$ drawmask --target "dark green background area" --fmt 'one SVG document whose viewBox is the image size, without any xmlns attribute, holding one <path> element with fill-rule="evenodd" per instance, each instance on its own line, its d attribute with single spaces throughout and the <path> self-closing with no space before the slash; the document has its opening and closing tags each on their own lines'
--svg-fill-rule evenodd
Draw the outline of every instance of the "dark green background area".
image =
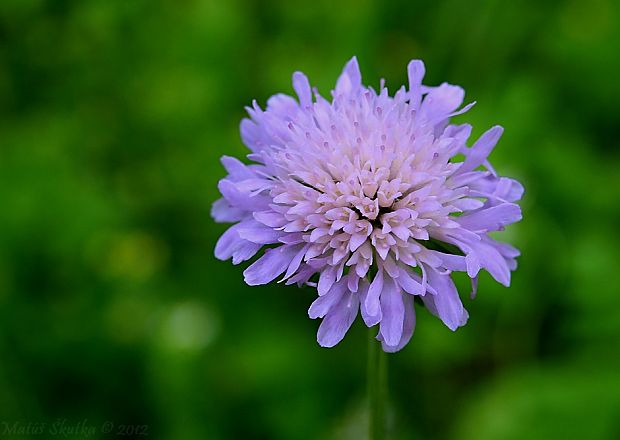
<svg viewBox="0 0 620 440">
<path fill-rule="evenodd" d="M 446 81 L 462 85 L 477 105 L 457 121 L 473 123 L 475 136 L 497 123 L 507 130 L 491 158 L 498 171 L 525 183 L 524 220 L 501 235 L 523 251 L 509 290 L 482 275 L 477 300 L 469 301 L 463 277 L 459 280 L 471 321 L 454 334 L 420 307 L 414 339 L 402 352 L 389 356 L 392 439 L 620 439 L 620 161 L 619 147 L 620 5 L 614 0 L 572 1 L 401 1 L 81 0 L 69 1 L 1 0 L 0 5 L 0 422 L 49 422 L 66 419 L 67 423 L 147 425 L 151 439 L 362 439 L 365 432 L 364 396 L 367 332 L 359 320 L 337 348 L 323 350 L 314 342 L 317 323 L 306 316 L 314 291 L 277 285 L 247 288 L 240 268 L 213 258 L 213 247 L 226 226 L 213 224 L 209 212 L 224 172 L 218 157 L 245 155 L 237 127 L 252 98 L 263 104 L 274 92 L 292 93 L 291 73 L 302 69 L 327 97 L 346 60 L 357 54 L 366 83 L 376 86 L 383 76 L 393 91 L 406 81 L 406 63 L 414 57 L 426 61 L 428 85 Z"/>
</svg>

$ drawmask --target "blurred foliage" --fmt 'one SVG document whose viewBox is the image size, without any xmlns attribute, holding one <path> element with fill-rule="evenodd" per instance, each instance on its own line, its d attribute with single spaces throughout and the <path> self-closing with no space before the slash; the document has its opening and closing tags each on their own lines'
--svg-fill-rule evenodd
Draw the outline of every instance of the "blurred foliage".
<svg viewBox="0 0 620 440">
<path fill-rule="evenodd" d="M 280 439 L 363 438 L 366 331 L 358 321 L 342 344 L 328 351 L 315 344 L 316 323 L 305 315 L 314 293 L 280 285 L 251 288 L 244 286 L 240 268 L 213 259 L 213 245 L 226 226 L 213 224 L 209 212 L 222 171 L 219 156 L 246 154 L 237 133 L 244 106 L 280 91 L 291 92 L 290 74 L 301 69 L 327 94 L 348 57 L 358 55 L 366 83 L 377 85 L 382 75 L 393 89 L 406 81 L 406 62 L 413 57 L 426 60 L 428 84 L 446 81 L 463 85 L 477 106 L 461 119 L 473 122 L 476 134 L 497 123 L 507 129 L 492 159 L 499 172 L 522 179 L 526 187 L 523 221 L 505 233 L 524 253 L 509 290 L 482 276 L 477 300 L 464 299 L 471 315 L 469 324 L 454 334 L 425 312 L 419 313 L 417 331 L 408 347 L 390 358 L 393 439 L 620 439 L 620 164 L 617 105 L 620 100 L 620 5 L 613 0 L 535 2 L 487 0 L 429 2 L 361 0 L 328 1 L 246 0 L 1 0 L 0 11 L 0 420 L 44 421 L 59 418 L 147 425 L 152 438 L 187 439 Z"/>
</svg>

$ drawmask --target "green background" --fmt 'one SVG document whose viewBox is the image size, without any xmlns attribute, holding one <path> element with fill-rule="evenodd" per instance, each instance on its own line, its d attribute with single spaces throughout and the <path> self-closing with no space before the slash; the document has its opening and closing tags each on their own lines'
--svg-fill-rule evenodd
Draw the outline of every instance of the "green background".
<svg viewBox="0 0 620 440">
<path fill-rule="evenodd" d="M 240 268 L 213 258 L 213 247 L 226 225 L 213 224 L 209 213 L 218 181 L 225 173 L 219 162 L 220 155 L 245 155 L 237 127 L 252 98 L 262 104 L 275 92 L 292 93 L 291 73 L 302 69 L 326 96 L 348 58 L 357 54 L 366 83 L 376 86 L 382 76 L 393 90 L 406 82 L 406 63 L 414 57 L 426 61 L 428 85 L 446 81 L 462 85 L 477 105 L 459 120 L 473 123 L 476 136 L 496 123 L 507 129 L 491 158 L 498 171 L 525 183 L 524 220 L 502 234 L 523 251 L 510 289 L 502 288 L 484 273 L 476 301 L 463 297 L 471 316 L 468 325 L 454 333 L 421 308 L 413 340 L 402 352 L 390 356 L 391 431 L 393 439 L 620 439 L 620 156 L 619 152 L 620 6 L 617 1 L 401 1 L 81 0 L 71 1 L 1 0 L 0 5 L 0 422 L 88 424 L 147 425 L 150 439 L 364 439 L 364 396 L 367 332 L 359 319 L 339 346 L 322 350 L 314 341 L 318 323 L 306 317 L 313 291 L 278 285 L 247 288 Z M 98 431 L 90 438 L 113 438 Z"/>
</svg>

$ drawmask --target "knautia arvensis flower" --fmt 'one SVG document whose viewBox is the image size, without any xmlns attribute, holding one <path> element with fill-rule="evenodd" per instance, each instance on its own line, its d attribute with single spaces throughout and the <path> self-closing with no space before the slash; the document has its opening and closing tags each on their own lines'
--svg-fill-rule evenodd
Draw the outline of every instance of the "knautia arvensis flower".
<svg viewBox="0 0 620 440">
<path fill-rule="evenodd" d="M 341 341 L 359 312 L 368 327 L 378 325 L 378 337 L 385 351 L 399 351 L 410 339 L 415 327 L 414 296 L 420 297 L 426 308 L 453 330 L 465 324 L 468 318 L 450 273 L 463 270 L 471 278 L 474 297 L 479 270 L 486 269 L 499 283 L 508 286 L 519 252 L 513 247 L 490 238 L 488 234 L 521 219 L 521 210 L 515 202 L 521 198 L 524 188 L 514 179 L 498 176 L 486 159 L 504 131 L 499 125 L 488 130 L 469 148 L 470 124 L 450 125 L 450 117 L 466 112 L 472 104 L 462 107 L 464 89 L 445 83 L 435 87 L 423 86 L 424 64 L 416 59 L 408 64 L 409 88 L 401 87 L 392 97 L 382 82 L 378 92 L 362 84 L 357 59 L 350 59 L 332 92 L 331 102 L 312 89 L 306 76 L 298 71 L 292 77 L 298 100 L 283 94 L 272 95 L 263 111 L 255 101 L 248 110 L 250 117 L 241 122 L 241 137 L 251 152 L 247 157 L 253 164 L 247 165 L 232 157 L 221 158 L 228 175 L 218 183 L 222 198 L 214 202 L 212 214 L 217 222 L 235 222 L 216 243 L 215 257 L 238 264 L 255 256 L 264 246 L 268 249 L 244 271 L 245 283 L 254 286 L 277 280 L 316 287 L 319 296 L 309 307 L 310 318 L 324 318 L 318 330 L 318 343 L 329 348 Z"/>
</svg>

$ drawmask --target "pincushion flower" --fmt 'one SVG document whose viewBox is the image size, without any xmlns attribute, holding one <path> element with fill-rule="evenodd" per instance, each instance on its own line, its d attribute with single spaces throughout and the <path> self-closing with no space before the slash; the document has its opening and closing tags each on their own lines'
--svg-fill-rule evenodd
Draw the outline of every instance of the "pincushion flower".
<svg viewBox="0 0 620 440">
<path fill-rule="evenodd" d="M 311 88 L 306 75 L 296 71 L 292 83 L 298 99 L 280 93 L 270 98 L 264 111 L 255 103 L 248 110 L 250 118 L 241 121 L 241 136 L 249 151 L 249 166 L 230 156 L 221 158 L 228 175 L 218 183 L 222 198 L 215 202 L 211 213 L 217 222 L 235 222 L 216 243 L 215 256 L 223 260 L 231 258 L 235 265 L 252 258 L 266 246 L 265 252 L 244 271 L 245 283 L 254 286 L 277 280 L 316 287 L 318 296 L 309 309 L 310 318 L 323 318 L 316 338 L 321 346 L 331 347 L 341 341 L 359 312 L 368 327 L 378 325 L 378 338 L 386 352 L 398 351 L 410 340 L 415 327 L 414 297 L 419 297 L 426 308 L 454 331 L 469 319 L 450 274 L 458 270 L 472 278 L 472 298 L 475 293 L 479 271 L 484 268 L 497 281 L 507 287 L 519 253 L 514 247 L 491 238 L 489 234 L 521 219 L 521 210 L 515 202 L 521 198 L 524 188 L 514 179 L 498 176 L 486 159 L 504 131 L 499 125 L 488 130 L 469 147 L 470 124 L 451 125 L 450 117 L 466 112 L 474 103 L 462 107 L 464 89 L 445 83 L 435 87 L 423 87 L 424 63 L 415 59 L 408 64 L 409 88 L 401 87 L 392 97 L 382 82 L 378 92 L 363 85 L 356 57 L 347 62 L 329 101 Z"/>
</svg>

